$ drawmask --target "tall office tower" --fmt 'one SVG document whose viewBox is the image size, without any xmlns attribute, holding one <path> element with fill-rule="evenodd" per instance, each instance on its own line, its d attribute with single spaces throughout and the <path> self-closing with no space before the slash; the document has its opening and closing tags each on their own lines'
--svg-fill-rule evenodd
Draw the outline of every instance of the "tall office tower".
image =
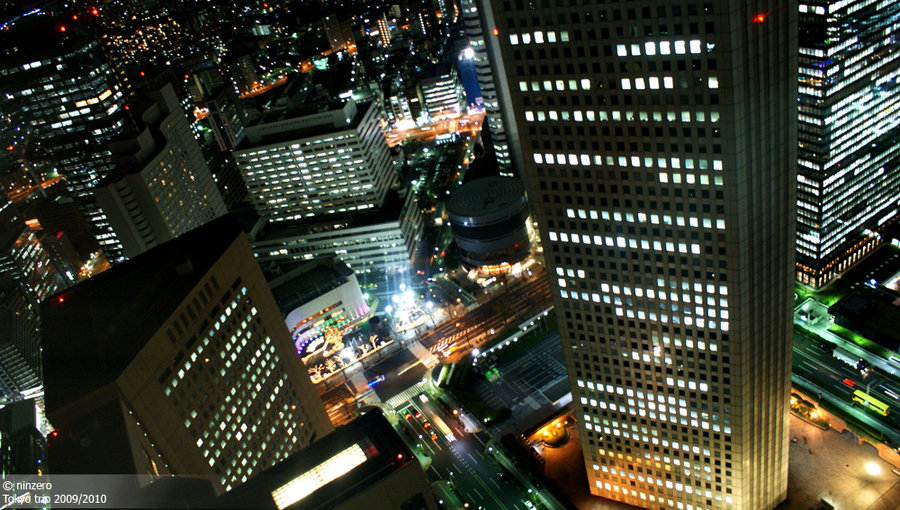
<svg viewBox="0 0 900 510">
<path fill-rule="evenodd" d="M 262 121 L 245 129 L 247 140 L 233 153 L 259 214 L 270 221 L 277 222 L 379 208 L 396 177 L 390 152 L 380 127 L 378 109 L 374 102 L 358 106 L 351 100 L 331 102 L 325 105 L 312 106 L 299 114 L 295 112 L 287 117 Z"/>
<path fill-rule="evenodd" d="M 542 240 L 560 320 L 560 332 L 579 425 L 586 470 L 593 494 L 649 509 L 773 509 L 786 498 L 796 191 L 796 118 L 791 114 L 797 99 L 797 3 L 771 0 L 685 2 L 589 1 L 566 7 L 548 0 L 533 1 L 527 9 L 520 0 L 492 0 L 500 45 L 513 95 L 512 109 L 520 126 L 530 204 L 542 227 Z"/>
<path fill-rule="evenodd" d="M 5 98 L 0 104 L 0 115 L 12 121 L 1 128 L 16 133 L 27 133 L 11 143 L 29 168 L 36 165 L 43 173 L 42 179 L 50 179 L 56 171 L 63 177 L 108 258 L 113 261 L 121 257 L 121 247 L 104 214 L 95 203 L 91 191 L 112 168 L 110 153 L 103 145 L 125 125 L 125 97 L 102 53 L 99 43 L 74 21 L 69 25 L 57 18 L 42 14 L 30 14 L 9 25 L 0 34 L 0 94 Z"/>
<path fill-rule="evenodd" d="M 95 190 L 97 201 L 106 213 L 113 228 L 122 243 L 125 254 L 131 257 L 228 213 L 199 145 L 195 139 L 172 85 L 167 85 L 146 94 L 148 104 L 140 114 L 141 128 L 115 139 L 109 144 L 118 167 Z"/>
<path fill-rule="evenodd" d="M 881 3 L 861 0 L 845 2 L 819 0 L 800 6 L 800 71 L 797 264 L 797 280 L 815 287 L 823 286 L 880 244 L 884 230 L 897 222 L 900 205 L 900 79 L 900 2 Z"/>
<path fill-rule="evenodd" d="M 333 430 L 327 414 L 296 352 L 283 319 L 239 224 L 227 215 L 161 245 L 42 302 L 44 390 L 48 417 L 57 430 L 47 446 L 50 470 L 55 473 L 187 474 L 211 477 L 218 493 L 228 490 L 296 452 Z"/>
<path fill-rule="evenodd" d="M 508 82 L 504 78 L 506 74 L 503 61 L 500 55 L 497 36 L 492 36 L 495 27 L 491 4 L 482 0 L 460 0 L 465 29 L 471 53 L 464 51 L 462 58 L 472 57 L 474 63 L 477 80 L 481 90 L 483 106 L 485 110 L 487 127 L 495 155 L 503 176 L 513 176 L 515 168 L 522 167 L 517 146 L 518 136 L 509 116 L 511 111 L 507 105 L 510 101 Z"/>
</svg>

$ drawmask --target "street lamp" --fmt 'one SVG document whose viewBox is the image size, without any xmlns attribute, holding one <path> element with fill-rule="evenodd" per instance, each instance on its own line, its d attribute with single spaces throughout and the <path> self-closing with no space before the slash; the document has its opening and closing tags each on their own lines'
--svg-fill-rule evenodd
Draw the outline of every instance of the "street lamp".
<svg viewBox="0 0 900 510">
<path fill-rule="evenodd" d="M 873 462 L 868 462 L 865 466 L 866 471 L 872 476 L 876 476 L 881 474 L 881 467 L 877 463 Z"/>
</svg>

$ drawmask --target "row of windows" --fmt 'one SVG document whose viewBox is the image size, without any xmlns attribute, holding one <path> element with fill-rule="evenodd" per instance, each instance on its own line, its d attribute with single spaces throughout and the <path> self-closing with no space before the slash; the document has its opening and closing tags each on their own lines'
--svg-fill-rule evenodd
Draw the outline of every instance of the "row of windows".
<svg viewBox="0 0 900 510">
<path fill-rule="evenodd" d="M 589 122 L 598 121 L 605 122 L 610 120 L 615 121 L 631 121 L 678 122 L 718 122 L 720 117 L 719 112 L 715 111 L 707 113 L 702 111 L 685 111 L 677 112 L 673 111 L 665 112 L 655 111 L 651 112 L 645 111 L 624 111 L 614 110 L 609 112 L 602 110 L 595 112 L 591 110 L 582 112 L 581 110 L 569 111 L 564 110 L 559 112 L 555 110 L 543 111 L 537 111 L 525 110 L 525 120 L 529 122 L 550 120 L 551 121 L 571 121 L 580 122 L 585 121 Z"/>
</svg>

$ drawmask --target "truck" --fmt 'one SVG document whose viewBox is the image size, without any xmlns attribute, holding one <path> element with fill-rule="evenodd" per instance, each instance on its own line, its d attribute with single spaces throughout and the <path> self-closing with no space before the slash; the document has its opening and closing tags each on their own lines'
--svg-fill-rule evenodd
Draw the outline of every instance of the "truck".
<svg viewBox="0 0 900 510">
<path fill-rule="evenodd" d="M 860 358 L 841 348 L 835 348 L 833 352 L 833 356 L 839 360 L 849 365 L 855 369 L 859 368 Z"/>
</svg>

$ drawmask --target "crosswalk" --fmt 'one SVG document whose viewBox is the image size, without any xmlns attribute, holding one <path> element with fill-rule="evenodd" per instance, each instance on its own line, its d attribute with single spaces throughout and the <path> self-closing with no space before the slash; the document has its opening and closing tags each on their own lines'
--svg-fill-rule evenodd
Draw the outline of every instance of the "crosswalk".
<svg viewBox="0 0 900 510">
<path fill-rule="evenodd" d="M 414 385 L 399 393 L 390 398 L 386 403 L 392 408 L 396 408 L 407 401 L 412 399 L 424 390 L 417 385 Z"/>
</svg>

